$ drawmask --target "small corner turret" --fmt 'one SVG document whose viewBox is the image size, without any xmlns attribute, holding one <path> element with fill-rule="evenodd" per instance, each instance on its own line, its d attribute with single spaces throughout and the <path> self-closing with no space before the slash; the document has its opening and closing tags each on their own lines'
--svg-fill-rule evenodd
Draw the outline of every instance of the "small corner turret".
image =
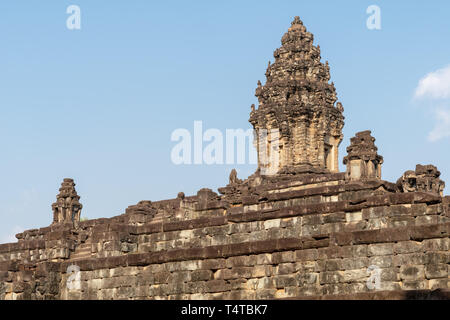
<svg viewBox="0 0 450 320">
<path fill-rule="evenodd" d="M 371 136 L 371 131 L 364 131 L 362 132 L 358 132 L 355 137 L 351 138 L 351 144 L 347 149 L 348 155 L 344 158 L 343 163 L 347 166 L 346 175 L 346 180 L 354 181 L 357 180 L 366 180 L 381 179 L 381 169 L 383 162 L 383 157 L 377 154 L 378 149 L 375 145 L 375 138 Z"/>
<path fill-rule="evenodd" d="M 57 201 L 52 204 L 53 218 L 53 224 L 64 223 L 72 223 L 79 222 L 81 213 L 82 205 L 79 201 L 80 197 L 77 193 L 75 189 L 75 184 L 73 179 L 67 178 L 62 182 L 59 194 L 57 196 Z"/>
</svg>

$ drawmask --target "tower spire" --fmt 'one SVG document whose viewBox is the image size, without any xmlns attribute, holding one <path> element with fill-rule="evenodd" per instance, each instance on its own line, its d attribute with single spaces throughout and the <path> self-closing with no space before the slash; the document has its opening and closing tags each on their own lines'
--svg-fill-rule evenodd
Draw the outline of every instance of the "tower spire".
<svg viewBox="0 0 450 320">
<path fill-rule="evenodd" d="M 256 132 L 256 139 L 260 139 L 262 131 L 271 132 L 278 130 L 278 141 L 268 135 L 267 141 L 256 141 L 259 159 L 259 168 L 276 165 L 275 172 L 280 173 L 301 173 L 314 172 L 318 173 L 338 171 L 338 147 L 343 138 L 342 131 L 344 120 L 342 104 L 336 104 L 337 100 L 336 90 L 333 83 L 329 83 L 330 79 L 329 66 L 321 62 L 320 49 L 313 45 L 313 36 L 305 27 L 299 17 L 295 17 L 290 27 L 281 40 L 282 46 L 274 52 L 275 62 L 269 65 L 267 69 L 265 85 L 258 86 L 256 93 L 259 103 L 258 109 L 250 114 L 250 121 Z M 270 145 L 278 145 L 278 162 L 267 164 L 260 160 Z"/>
</svg>

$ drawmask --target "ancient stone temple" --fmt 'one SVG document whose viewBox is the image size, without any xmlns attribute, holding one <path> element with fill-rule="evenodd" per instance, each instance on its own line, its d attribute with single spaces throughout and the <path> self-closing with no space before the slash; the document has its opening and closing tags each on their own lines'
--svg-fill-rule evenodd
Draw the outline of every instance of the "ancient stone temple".
<svg viewBox="0 0 450 320">
<path fill-rule="evenodd" d="M 351 138 L 343 161 L 347 171 L 338 172 L 338 147 L 343 139 L 342 130 L 344 123 L 342 104 L 338 102 L 335 87 L 330 81 L 329 65 L 321 63 L 319 47 L 313 45 L 313 36 L 296 17 L 274 54 L 275 60 L 267 69 L 265 85 L 259 83 L 256 92 L 259 102 L 258 107 L 252 106 L 250 121 L 255 130 L 255 145 L 258 151 L 259 163 L 256 172 L 248 178 L 238 177 L 236 169 L 230 173 L 228 184 L 216 192 L 205 187 L 191 197 L 180 192 L 176 198 L 162 201 L 142 201 L 127 208 L 122 215 L 110 218 L 80 221 L 81 207 L 73 179 L 65 179 L 52 209 L 54 217 L 50 226 L 17 234 L 18 242 L 0 245 L 0 299 L 343 299 L 449 299 L 450 197 L 444 195 L 444 183 L 437 168 L 431 165 L 418 165 L 414 171 L 407 171 L 394 183 L 382 179 L 382 159 L 371 131 L 358 132 Z"/>
</svg>

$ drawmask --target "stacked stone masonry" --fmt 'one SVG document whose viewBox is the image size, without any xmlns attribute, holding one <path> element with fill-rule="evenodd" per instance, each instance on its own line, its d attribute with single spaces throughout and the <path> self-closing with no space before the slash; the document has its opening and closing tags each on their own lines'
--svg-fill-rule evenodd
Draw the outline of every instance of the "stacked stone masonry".
<svg viewBox="0 0 450 320">
<path fill-rule="evenodd" d="M 81 204 L 72 179 L 65 179 L 52 209 L 54 216 L 50 227 L 26 231 L 17 235 L 18 243 L 0 244 L 0 299 L 341 299 L 449 299 L 450 243 L 450 198 L 443 193 L 445 185 L 436 167 L 418 165 L 415 171 L 406 171 L 395 184 L 381 179 L 381 166 L 383 162 L 370 131 L 359 132 L 352 138 L 344 162 L 348 170 L 342 173 L 337 170 L 337 148 L 342 139 L 343 107 L 336 100 L 334 85 L 329 84 L 329 66 L 320 62 L 319 49 L 312 45 L 312 36 L 297 17 L 282 41 L 283 46 L 275 52 L 276 63 L 270 65 L 267 72 L 267 83 L 258 87 L 259 109 L 252 108 L 250 121 L 257 130 L 278 128 L 281 132 L 282 152 L 275 174 L 265 175 L 260 172 L 266 164 L 260 163 L 256 172 L 245 180 L 238 179 L 236 170 L 231 171 L 228 185 L 216 191 L 201 188 L 195 196 L 186 196 L 181 191 L 175 199 L 155 202 L 143 201 L 126 209 L 124 214 L 111 218 L 81 221 Z"/>
<path fill-rule="evenodd" d="M 381 287 L 374 291 L 431 290 L 448 288 L 450 233 L 449 205 L 450 198 L 423 192 L 399 193 L 390 191 L 396 186 L 383 181 L 368 183 L 344 183 L 343 176 L 329 174 L 327 181 L 323 175 L 315 183 L 313 175 L 278 183 L 275 190 L 261 188 L 258 196 L 249 196 L 239 205 L 230 206 L 227 202 L 215 201 L 202 205 L 197 197 L 152 203 L 148 208 L 151 213 L 130 209 L 128 213 L 118 217 L 52 226 L 19 234 L 19 243 L 0 245 L 1 299 L 262 299 L 311 297 L 371 293 L 366 283 L 371 275 L 369 267 L 375 265 L 381 269 Z M 67 269 L 71 264 L 80 267 L 80 290 L 69 290 Z M 193 219 L 176 218 L 185 211 L 189 212 Z M 154 219 L 160 213 L 166 213 L 168 218 Z"/>
</svg>

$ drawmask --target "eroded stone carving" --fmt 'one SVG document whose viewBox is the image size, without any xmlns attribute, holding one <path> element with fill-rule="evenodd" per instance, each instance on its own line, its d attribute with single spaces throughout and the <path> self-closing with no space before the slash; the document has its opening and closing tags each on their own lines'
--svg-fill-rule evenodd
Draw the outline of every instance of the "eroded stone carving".
<svg viewBox="0 0 450 320">
<path fill-rule="evenodd" d="M 397 182 L 397 187 L 400 192 L 418 192 L 416 191 L 434 193 L 443 196 L 443 191 L 445 187 L 445 182 L 439 178 L 441 174 L 439 170 L 435 166 L 431 165 L 417 165 L 415 171 L 406 171 L 402 176 Z"/>
<path fill-rule="evenodd" d="M 238 184 L 242 183 L 242 180 L 240 179 L 238 179 L 237 175 L 237 171 L 234 169 L 232 169 L 232 170 L 229 177 L 229 184 Z"/>
</svg>

